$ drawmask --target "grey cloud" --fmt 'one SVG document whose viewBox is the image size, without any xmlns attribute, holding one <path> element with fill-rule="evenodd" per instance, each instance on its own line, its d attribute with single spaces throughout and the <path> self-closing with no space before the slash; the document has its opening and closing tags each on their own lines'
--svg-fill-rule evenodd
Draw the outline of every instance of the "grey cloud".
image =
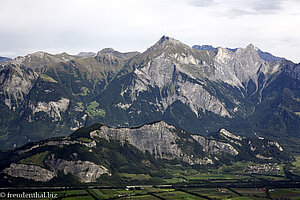
<svg viewBox="0 0 300 200">
<path fill-rule="evenodd" d="M 282 10 L 281 3 L 284 1 L 282 0 L 266 0 L 262 1 L 258 0 L 250 3 L 250 5 L 247 1 L 248 4 L 247 7 L 242 7 L 244 8 L 239 7 L 235 7 L 231 9 L 230 8 L 229 14 L 230 16 L 234 16 L 253 15 L 258 15 L 271 14 L 275 14 Z"/>
<path fill-rule="evenodd" d="M 282 1 L 283 0 L 266 0 L 262 1 L 258 1 L 253 4 L 252 9 L 257 12 L 263 12 L 268 11 L 266 12 L 273 11 L 277 11 L 282 9 L 281 5 Z"/>
<path fill-rule="evenodd" d="M 190 5 L 198 7 L 206 7 L 215 5 L 217 3 L 213 0 L 191 0 L 189 3 Z"/>
</svg>

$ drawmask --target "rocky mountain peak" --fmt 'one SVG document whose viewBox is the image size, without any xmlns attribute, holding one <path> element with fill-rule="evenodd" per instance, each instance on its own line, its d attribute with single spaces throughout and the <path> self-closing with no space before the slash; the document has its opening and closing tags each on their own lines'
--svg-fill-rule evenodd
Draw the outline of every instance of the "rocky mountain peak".
<svg viewBox="0 0 300 200">
<path fill-rule="evenodd" d="M 101 50 L 100 53 L 115 53 L 116 51 L 112 48 L 105 48 Z"/>
<path fill-rule="evenodd" d="M 256 50 L 256 47 L 251 43 L 247 45 L 246 49 L 253 50 L 253 49 Z"/>
<path fill-rule="evenodd" d="M 166 36 L 162 36 L 154 45 L 149 48 L 143 53 L 144 57 L 148 57 L 155 58 L 162 56 L 163 57 L 169 57 L 169 59 L 173 59 L 175 55 L 176 59 L 180 57 L 196 56 L 199 52 L 196 51 L 196 50 L 189 46 L 173 38 Z"/>
<path fill-rule="evenodd" d="M 168 36 L 164 36 L 166 35 L 162 36 L 158 42 L 156 43 L 157 45 L 166 44 L 176 44 L 174 45 L 182 44 L 181 42 L 175 39 Z"/>
</svg>

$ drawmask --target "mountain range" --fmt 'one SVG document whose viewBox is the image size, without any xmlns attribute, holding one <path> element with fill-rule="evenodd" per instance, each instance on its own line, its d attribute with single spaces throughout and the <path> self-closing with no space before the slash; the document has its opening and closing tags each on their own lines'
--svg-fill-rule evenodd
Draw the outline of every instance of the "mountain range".
<svg viewBox="0 0 300 200">
<path fill-rule="evenodd" d="M 242 136 L 252 136 L 256 134 L 277 139 L 286 138 L 299 138 L 300 114 L 300 92 L 299 88 L 300 70 L 300 65 L 260 50 L 251 44 L 244 48 L 233 49 L 208 46 L 194 46 L 193 48 L 167 36 L 163 36 L 159 41 L 142 53 L 136 52 L 121 53 L 110 48 L 104 49 L 95 54 L 89 52 L 72 55 L 64 53 L 54 55 L 44 52 L 38 52 L 4 62 L 0 64 L 0 105 L 1 109 L 0 120 L 0 142 L 2 150 L 20 146 L 31 141 L 37 141 L 47 138 L 59 136 L 66 136 L 81 127 L 90 125 L 97 122 L 110 127 L 133 127 L 151 123 L 162 120 L 170 124 L 193 134 L 208 135 L 224 129 Z"/>
</svg>

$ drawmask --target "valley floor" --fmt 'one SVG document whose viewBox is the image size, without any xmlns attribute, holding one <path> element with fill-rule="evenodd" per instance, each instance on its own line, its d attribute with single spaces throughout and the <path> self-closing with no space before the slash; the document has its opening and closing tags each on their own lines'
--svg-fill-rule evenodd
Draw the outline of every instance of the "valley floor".
<svg viewBox="0 0 300 200">
<path fill-rule="evenodd" d="M 55 197 L 55 198 L 39 198 L 42 199 L 48 199 L 71 200 L 73 199 L 78 200 L 123 199 L 133 199 L 150 200 L 163 199 L 167 200 L 172 199 L 183 199 L 198 200 L 211 199 L 244 200 L 273 199 L 289 199 L 293 200 L 300 199 L 300 188 L 226 188 L 222 187 L 214 188 L 198 188 L 196 187 L 178 188 L 170 186 L 128 186 L 121 188 L 95 188 L 67 189 L 54 189 L 50 190 L 49 187 L 47 191 L 39 192 L 40 197 L 43 195 L 47 197 Z M 37 193 L 32 190 L 25 190 L 25 192 L 20 190 L 2 190 L 0 194 L 3 197 L 9 195 L 10 198 L 14 197 L 14 199 L 24 199 L 22 198 L 16 198 L 17 195 L 28 194 L 32 194 Z"/>
<path fill-rule="evenodd" d="M 167 173 L 169 177 L 165 177 L 158 180 L 156 184 L 149 174 L 118 173 L 118 186 L 113 186 L 102 182 L 86 185 L 81 185 L 70 187 L 63 187 L 55 186 L 47 187 L 35 186 L 37 187 L 0 188 L 0 199 L 22 199 L 17 195 L 31 194 L 35 194 L 36 199 L 82 200 L 119 199 L 139 199 L 143 200 L 158 199 L 221 199 L 241 200 L 276 199 L 288 199 L 295 200 L 300 199 L 300 156 L 295 156 L 295 162 L 288 164 L 281 164 L 271 163 L 259 164 L 251 162 L 237 162 L 230 165 L 224 165 L 218 168 L 212 168 L 199 171 L 191 168 L 173 167 L 167 168 Z"/>
</svg>

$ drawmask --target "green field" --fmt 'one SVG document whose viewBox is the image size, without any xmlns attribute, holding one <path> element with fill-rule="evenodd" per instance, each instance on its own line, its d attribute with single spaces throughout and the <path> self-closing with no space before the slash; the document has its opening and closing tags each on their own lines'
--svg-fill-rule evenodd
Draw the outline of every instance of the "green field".
<svg viewBox="0 0 300 200">
<path fill-rule="evenodd" d="M 46 74 L 40 74 L 40 78 L 41 78 L 46 82 L 56 83 L 58 82 L 51 77 Z"/>
<path fill-rule="evenodd" d="M 69 200 L 75 199 L 76 200 L 108 199 L 135 199 L 150 200 L 161 199 L 174 200 L 178 199 L 193 200 L 202 200 L 206 199 L 225 200 L 256 200 L 279 199 L 288 199 L 295 200 L 300 199 L 300 189 L 291 188 L 289 189 L 269 189 L 270 197 L 267 197 L 267 193 L 264 189 L 250 188 L 185 188 L 181 189 L 163 188 L 158 188 L 149 186 L 141 187 L 138 189 L 121 188 L 117 189 L 83 189 L 71 190 L 51 191 L 51 193 L 58 194 L 58 199 Z"/>
<path fill-rule="evenodd" d="M 80 141 L 88 143 L 93 141 L 92 140 L 88 138 L 84 138 L 83 137 L 79 138 L 76 140 Z"/>
<path fill-rule="evenodd" d="M 300 198 L 300 190 L 299 188 L 297 189 L 274 189 L 274 191 L 270 191 L 270 196 L 274 199 L 288 199 L 297 200 L 295 199 L 299 200 Z"/>
<path fill-rule="evenodd" d="M 81 102 L 77 102 L 78 106 L 83 110 L 85 109 L 83 103 Z"/>
<path fill-rule="evenodd" d="M 67 197 L 61 199 L 63 200 L 94 200 L 94 198 L 90 196 L 78 196 L 76 197 Z"/>
<path fill-rule="evenodd" d="M 106 113 L 104 109 L 98 108 L 99 104 L 97 101 L 92 101 L 94 102 L 90 102 L 87 106 L 85 105 L 81 102 L 77 102 L 77 105 L 83 110 L 91 117 L 99 116 L 104 117 L 105 117 Z"/>
<path fill-rule="evenodd" d="M 85 96 L 90 92 L 88 88 L 84 87 L 81 87 L 81 90 L 82 92 L 75 95 Z"/>
<path fill-rule="evenodd" d="M 136 199 L 139 200 L 137 199 L 146 200 L 157 200 L 160 198 L 157 198 L 151 195 L 143 195 L 139 196 L 134 196 L 119 198 L 122 199 Z"/>
<path fill-rule="evenodd" d="M 209 198 L 224 199 L 238 197 L 238 195 L 227 189 L 223 188 L 189 188 L 191 189 L 186 189 L 186 191 L 198 194 Z"/>
<path fill-rule="evenodd" d="M 253 198 L 245 197 L 236 197 L 232 198 L 228 198 L 227 200 L 253 200 Z"/>
<path fill-rule="evenodd" d="M 106 199 L 111 198 L 115 196 L 115 192 L 114 194 L 113 189 L 112 191 L 111 189 L 112 193 L 103 193 L 102 190 L 98 189 L 89 189 L 89 192 L 93 194 L 96 198 L 101 199 Z"/>
<path fill-rule="evenodd" d="M 39 166 L 44 167 L 43 161 L 49 152 L 47 151 L 37 154 L 34 155 L 20 161 L 20 163 L 26 164 L 30 164 Z"/>
<path fill-rule="evenodd" d="M 300 175 L 300 156 L 295 156 L 296 161 L 294 163 L 293 161 L 293 165 L 296 166 L 292 168 L 294 174 L 299 175 Z"/>
<path fill-rule="evenodd" d="M 195 200 L 199 199 L 197 200 L 201 200 L 205 199 L 194 195 L 193 195 L 180 191 L 175 191 L 171 192 L 167 192 L 155 194 L 158 196 L 164 199 L 168 199 L 166 200 L 173 199 L 171 200 L 180 199 Z"/>
<path fill-rule="evenodd" d="M 74 195 L 88 195 L 88 192 L 85 190 L 70 190 L 66 191 L 65 195 L 67 196 Z"/>
<path fill-rule="evenodd" d="M 266 191 L 263 189 L 257 188 L 259 189 L 253 188 L 234 188 L 236 189 L 232 189 L 237 192 L 243 196 L 248 197 L 252 199 L 268 199 L 267 196 Z"/>
<path fill-rule="evenodd" d="M 126 179 L 135 180 L 148 180 L 152 177 L 148 174 L 133 174 L 123 173 L 119 173 L 120 176 Z"/>
<path fill-rule="evenodd" d="M 89 104 L 87 107 L 86 111 L 88 114 L 88 115 L 93 117 L 96 116 L 100 116 L 105 117 L 106 113 L 104 109 L 97 109 L 97 108 L 99 105 L 100 104 L 96 101 L 94 101 L 90 103 Z"/>
</svg>

